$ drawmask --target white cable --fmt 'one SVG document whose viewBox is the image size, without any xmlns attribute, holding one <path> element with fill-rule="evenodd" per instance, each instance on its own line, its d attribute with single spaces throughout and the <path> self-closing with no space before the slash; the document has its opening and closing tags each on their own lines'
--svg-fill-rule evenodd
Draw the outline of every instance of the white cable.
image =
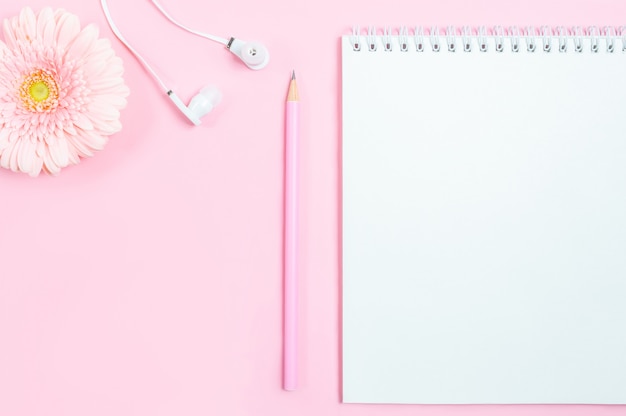
<svg viewBox="0 0 626 416">
<path fill-rule="evenodd" d="M 162 80 L 152 68 L 146 61 L 125 39 L 113 21 L 107 4 L 106 0 L 101 0 L 101 5 L 106 19 L 109 25 L 116 36 L 129 50 L 152 75 L 164 90 L 167 94 L 171 91 L 165 84 Z"/>
<path fill-rule="evenodd" d="M 180 23 L 176 20 L 169 14 L 165 10 L 156 0 L 151 0 L 152 2 L 163 15 L 174 24 L 179 27 L 189 32 L 199 36 L 222 44 L 227 46 L 229 42 L 227 39 L 212 35 L 192 29 Z"/>
</svg>

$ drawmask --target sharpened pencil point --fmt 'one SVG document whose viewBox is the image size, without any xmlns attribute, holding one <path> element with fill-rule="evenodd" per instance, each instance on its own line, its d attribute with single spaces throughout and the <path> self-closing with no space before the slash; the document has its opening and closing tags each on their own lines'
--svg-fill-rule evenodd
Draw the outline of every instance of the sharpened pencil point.
<svg viewBox="0 0 626 416">
<path fill-rule="evenodd" d="M 296 70 L 292 71 L 292 76 L 290 81 L 289 88 L 287 96 L 287 101 L 299 101 L 299 97 L 296 82 L 295 75 L 295 71 Z"/>
</svg>

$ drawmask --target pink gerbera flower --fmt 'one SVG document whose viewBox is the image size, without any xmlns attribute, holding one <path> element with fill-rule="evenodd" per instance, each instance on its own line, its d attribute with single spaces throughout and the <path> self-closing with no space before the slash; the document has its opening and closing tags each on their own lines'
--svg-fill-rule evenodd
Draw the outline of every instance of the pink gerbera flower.
<svg viewBox="0 0 626 416">
<path fill-rule="evenodd" d="M 79 163 L 81 157 L 88 157 L 105 146 L 108 136 L 121 130 L 119 110 L 125 107 L 128 90 L 122 78 L 123 68 L 121 59 L 115 55 L 107 39 L 98 39 L 98 29 L 91 24 L 82 29 L 76 16 L 61 10 L 43 9 L 37 15 L 29 8 L 24 8 L 17 17 L 5 19 L 3 26 L 4 42 L 0 41 L 0 166 L 36 176 L 43 170 L 56 175 L 65 166 Z"/>
</svg>

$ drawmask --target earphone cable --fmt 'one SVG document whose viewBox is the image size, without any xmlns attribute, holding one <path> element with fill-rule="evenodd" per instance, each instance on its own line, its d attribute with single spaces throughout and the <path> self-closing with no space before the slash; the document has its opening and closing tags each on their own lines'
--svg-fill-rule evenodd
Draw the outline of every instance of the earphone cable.
<svg viewBox="0 0 626 416">
<path fill-rule="evenodd" d="M 165 10 L 156 0 L 151 0 L 152 2 L 163 15 L 174 24 L 182 29 L 194 34 L 222 44 L 227 46 L 229 42 L 227 39 L 212 35 L 192 29 L 184 25 L 176 20 L 169 14 Z"/>
<path fill-rule="evenodd" d="M 101 5 L 106 19 L 114 34 L 129 50 L 152 75 L 164 90 L 167 93 L 169 93 L 169 89 L 162 80 L 143 57 L 127 42 L 113 21 L 109 10 L 108 5 L 106 0 L 101 0 Z"/>
</svg>

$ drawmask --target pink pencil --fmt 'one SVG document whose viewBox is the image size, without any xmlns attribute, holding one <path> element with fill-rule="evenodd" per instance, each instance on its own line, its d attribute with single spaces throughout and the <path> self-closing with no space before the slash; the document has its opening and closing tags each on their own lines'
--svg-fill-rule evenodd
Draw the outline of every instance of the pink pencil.
<svg viewBox="0 0 626 416">
<path fill-rule="evenodd" d="M 284 335 L 283 353 L 284 357 L 283 368 L 283 389 L 290 391 L 295 390 L 297 385 L 297 258 L 297 192 L 299 117 L 299 99 L 294 71 L 290 82 L 286 104 L 285 169 L 285 180 L 284 213 L 285 217 L 284 230 Z"/>
</svg>

